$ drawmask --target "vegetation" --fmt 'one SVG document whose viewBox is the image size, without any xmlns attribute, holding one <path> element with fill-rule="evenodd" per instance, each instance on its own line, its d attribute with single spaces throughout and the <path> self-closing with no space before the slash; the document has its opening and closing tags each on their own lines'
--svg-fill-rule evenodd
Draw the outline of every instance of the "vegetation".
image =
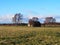
<svg viewBox="0 0 60 45">
<path fill-rule="evenodd" d="M 30 27 L 22 26 L 24 27 L 20 26 L 0 26 L 0 45 L 60 45 L 60 28 L 58 27 Z"/>
<path fill-rule="evenodd" d="M 18 13 L 13 16 L 15 17 L 12 17 L 12 19 L 13 23 L 17 24 L 22 23 L 22 21 L 23 15 L 20 13 Z"/>
<path fill-rule="evenodd" d="M 31 19 L 29 19 L 29 20 L 28 26 L 32 27 L 30 26 L 37 27 L 41 27 L 41 23 L 38 21 L 38 17 L 34 17 Z"/>
</svg>

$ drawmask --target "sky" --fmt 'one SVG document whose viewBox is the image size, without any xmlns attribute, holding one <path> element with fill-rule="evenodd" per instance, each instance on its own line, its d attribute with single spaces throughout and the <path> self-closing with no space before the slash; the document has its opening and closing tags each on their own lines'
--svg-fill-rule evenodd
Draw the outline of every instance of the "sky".
<svg viewBox="0 0 60 45">
<path fill-rule="evenodd" d="M 31 18 L 35 16 L 35 17 L 44 18 L 50 16 L 54 16 L 52 17 L 56 18 L 57 22 L 60 22 L 60 0 L 0 0 L 0 23 L 5 23 L 3 22 L 7 23 L 12 22 L 12 16 L 13 18 L 14 14 L 19 13 L 23 14 L 23 17 L 26 18 Z M 25 21 L 24 19 L 25 23 L 27 20 Z"/>
</svg>

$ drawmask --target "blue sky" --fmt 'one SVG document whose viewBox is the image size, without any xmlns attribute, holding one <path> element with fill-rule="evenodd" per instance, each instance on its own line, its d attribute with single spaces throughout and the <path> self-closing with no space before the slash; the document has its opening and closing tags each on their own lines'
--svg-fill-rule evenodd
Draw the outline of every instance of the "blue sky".
<svg viewBox="0 0 60 45">
<path fill-rule="evenodd" d="M 57 19 L 58 22 L 60 18 L 60 0 L 0 0 L 0 22 L 8 22 L 9 19 L 10 23 L 12 19 L 10 18 L 13 17 L 14 14 L 17 13 L 22 13 L 24 17 L 28 17 L 29 18 L 34 16 L 41 17 L 53 16 L 54 17 Z"/>
</svg>

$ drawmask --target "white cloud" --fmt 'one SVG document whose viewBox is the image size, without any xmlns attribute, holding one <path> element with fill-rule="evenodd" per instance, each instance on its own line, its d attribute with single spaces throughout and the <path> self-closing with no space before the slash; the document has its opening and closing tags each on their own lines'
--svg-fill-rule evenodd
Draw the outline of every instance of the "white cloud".
<svg viewBox="0 0 60 45">
<path fill-rule="evenodd" d="M 9 14 L 11 15 L 6 14 L 8 15 L 1 15 L 0 18 L 0 23 L 5 23 L 12 22 L 12 17 L 15 15 Z"/>
</svg>

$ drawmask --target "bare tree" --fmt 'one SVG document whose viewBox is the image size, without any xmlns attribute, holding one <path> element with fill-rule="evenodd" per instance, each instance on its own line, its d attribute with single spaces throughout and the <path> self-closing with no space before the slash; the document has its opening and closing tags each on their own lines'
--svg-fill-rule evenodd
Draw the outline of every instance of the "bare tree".
<svg viewBox="0 0 60 45">
<path fill-rule="evenodd" d="M 56 19 L 52 17 L 46 17 L 44 23 L 55 23 L 56 21 Z"/>
<path fill-rule="evenodd" d="M 17 15 L 16 13 L 12 19 L 13 22 L 17 24 L 21 23 L 22 21 L 22 16 L 24 16 L 20 13 L 17 13 Z"/>
<path fill-rule="evenodd" d="M 32 26 L 33 21 L 31 20 L 33 19 L 29 19 L 28 25 L 29 27 Z"/>
</svg>

